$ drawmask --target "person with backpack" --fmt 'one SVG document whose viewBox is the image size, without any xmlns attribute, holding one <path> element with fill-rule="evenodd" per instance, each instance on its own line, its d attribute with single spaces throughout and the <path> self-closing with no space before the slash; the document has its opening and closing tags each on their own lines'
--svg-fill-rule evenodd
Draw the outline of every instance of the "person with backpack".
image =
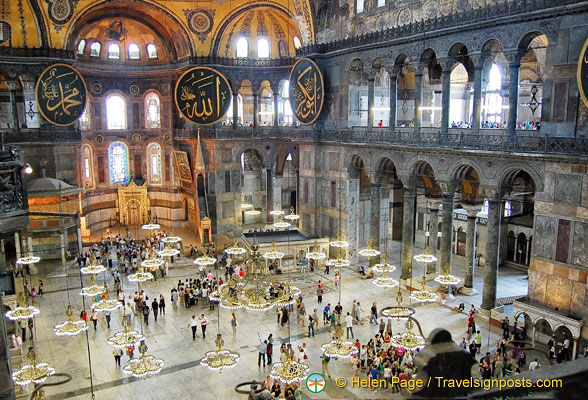
<svg viewBox="0 0 588 400">
<path fill-rule="evenodd" d="M 144 317 L 144 321 L 146 325 L 149 325 L 149 318 L 150 310 L 146 302 L 144 302 L 142 308 L 143 313 Z"/>
<path fill-rule="evenodd" d="M 330 357 L 325 354 L 327 353 L 323 353 L 323 354 L 321 357 L 321 372 L 323 376 L 329 376 L 327 377 L 331 378 L 331 376 L 330 372 L 328 368 L 328 364 L 330 360 Z"/>
</svg>

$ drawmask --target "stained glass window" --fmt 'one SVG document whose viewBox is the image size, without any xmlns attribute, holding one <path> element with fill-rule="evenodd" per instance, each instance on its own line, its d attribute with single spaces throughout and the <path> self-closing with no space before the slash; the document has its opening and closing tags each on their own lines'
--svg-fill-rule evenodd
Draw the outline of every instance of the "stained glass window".
<svg viewBox="0 0 588 400">
<path fill-rule="evenodd" d="M 149 173 L 150 171 L 150 179 L 151 183 L 162 183 L 162 176 L 161 153 L 161 149 L 160 145 L 156 143 L 153 143 L 148 146 L 148 157 L 150 164 Z"/>
<path fill-rule="evenodd" d="M 90 130 L 91 127 L 90 122 L 90 113 L 89 108 L 87 105 L 79 119 L 80 130 Z"/>
<path fill-rule="evenodd" d="M 126 118 L 126 104 L 124 99 L 119 95 L 114 94 L 108 97 L 106 102 L 107 124 L 107 129 L 126 129 L 127 125 Z"/>
<path fill-rule="evenodd" d="M 160 117 L 160 101 L 158 95 L 154 93 L 151 93 L 146 96 L 145 101 L 146 128 L 161 128 Z"/>
<path fill-rule="evenodd" d="M 91 149 L 89 145 L 85 144 L 82 148 L 82 173 L 83 177 L 84 187 L 93 187 L 92 164 L 92 153 Z"/>
<path fill-rule="evenodd" d="M 129 182 L 129 172 L 128 149 L 124 143 L 116 141 L 109 146 L 108 150 L 109 162 L 110 180 L 111 184 L 125 184 Z"/>
<path fill-rule="evenodd" d="M 135 43 L 131 43 L 128 48 L 128 55 L 129 59 L 133 59 L 136 60 L 140 59 L 140 50 L 139 46 Z"/>
</svg>

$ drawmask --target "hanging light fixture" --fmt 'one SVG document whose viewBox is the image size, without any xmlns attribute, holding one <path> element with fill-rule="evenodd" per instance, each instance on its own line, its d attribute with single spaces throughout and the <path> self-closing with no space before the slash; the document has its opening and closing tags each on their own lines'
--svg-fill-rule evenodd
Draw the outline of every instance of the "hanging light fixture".
<svg viewBox="0 0 588 400">
<path fill-rule="evenodd" d="M 246 249 L 242 247 L 240 247 L 237 241 L 237 239 L 234 244 L 230 247 L 225 250 L 226 253 L 230 255 L 240 255 L 246 253 Z"/>
<path fill-rule="evenodd" d="M 148 258 L 140 263 L 140 266 L 150 271 L 156 270 L 158 268 L 164 264 L 166 264 L 164 260 L 155 256 L 155 251 L 150 251 L 149 254 Z"/>
<path fill-rule="evenodd" d="M 177 236 L 173 236 L 173 232 L 172 235 L 165 237 L 161 238 L 162 241 L 167 244 L 172 243 L 177 243 L 182 241 L 181 237 Z"/>
<path fill-rule="evenodd" d="M 106 270 L 105 266 L 101 264 L 98 264 L 97 260 L 94 254 L 90 255 L 89 264 L 90 265 L 80 268 L 80 272 L 85 275 L 87 275 L 91 274 L 96 275 Z"/>
<path fill-rule="evenodd" d="M 434 282 L 435 281 L 443 285 L 447 285 L 447 286 L 459 284 L 458 283 L 462 280 L 456 276 L 449 273 L 450 268 L 450 264 L 446 264 L 443 275 L 441 274 L 434 278 Z"/>
<path fill-rule="evenodd" d="M 386 254 L 382 254 L 382 262 L 374 265 L 372 268 L 377 272 L 381 272 L 383 276 L 373 279 L 372 283 L 378 286 L 388 288 L 396 287 L 399 283 L 398 281 L 392 278 L 387 276 L 388 273 L 392 273 L 396 270 L 396 266 L 386 263 Z"/>
<path fill-rule="evenodd" d="M 272 224 L 273 227 L 279 229 L 286 229 L 290 227 L 290 223 L 282 221 L 279 221 Z"/>
<path fill-rule="evenodd" d="M 317 241 L 315 239 L 313 251 L 311 252 L 306 253 L 305 257 L 308 259 L 317 261 L 326 258 L 326 254 L 322 252 L 319 251 L 319 246 Z"/>
<path fill-rule="evenodd" d="M 275 216 L 280 216 L 284 215 L 284 211 L 280 210 L 272 210 L 271 212 L 270 210 L 270 215 Z"/>
<path fill-rule="evenodd" d="M 40 257 L 34 256 L 27 256 L 17 259 L 16 264 L 26 265 L 27 264 L 34 264 L 39 262 L 40 261 Z"/>
<path fill-rule="evenodd" d="M 343 329 L 339 323 L 335 329 L 334 339 L 328 343 L 322 345 L 321 348 L 327 357 L 331 358 L 340 359 L 348 359 L 353 357 L 358 354 L 358 350 L 356 346 L 351 342 L 345 341 L 342 340 L 343 334 Z"/>
<path fill-rule="evenodd" d="M 284 253 L 279 251 L 277 251 L 275 241 L 273 241 L 272 244 L 272 250 L 263 254 L 264 259 L 273 260 L 281 259 L 284 257 Z"/>
<path fill-rule="evenodd" d="M 120 301 L 109 298 L 109 291 L 107 288 L 104 293 L 103 298 L 99 301 L 95 303 L 91 304 L 91 310 L 99 312 L 111 312 L 117 309 L 123 305 L 120 302 Z"/>
<path fill-rule="evenodd" d="M 212 265 L 216 263 L 217 261 L 217 259 L 212 257 L 204 256 L 203 257 L 199 257 L 195 259 L 193 263 L 197 265 L 204 266 Z"/>
<path fill-rule="evenodd" d="M 137 345 L 141 341 L 145 340 L 145 335 L 137 331 L 131 330 L 129 328 L 129 324 L 128 320 L 126 316 L 124 316 L 122 322 L 123 330 L 114 334 L 113 336 L 108 339 L 108 343 L 116 348 L 126 349 L 128 347 Z"/>
<path fill-rule="evenodd" d="M 137 272 L 128 276 L 128 280 L 132 282 L 137 282 L 141 283 L 153 279 L 153 274 L 150 272 L 146 272 L 144 271 L 143 262 L 137 267 Z"/>
<path fill-rule="evenodd" d="M 290 210 L 290 214 L 284 216 L 284 219 L 291 221 L 293 223 L 297 220 L 299 219 L 299 215 L 295 214 L 295 210 L 294 207 L 291 207 Z"/>
<path fill-rule="evenodd" d="M 421 289 L 416 291 L 410 291 L 410 298 L 413 300 L 424 303 L 429 302 L 435 302 L 437 299 L 437 295 L 434 293 L 426 289 L 426 277 L 424 274 L 421 280 Z"/>
<path fill-rule="evenodd" d="M 380 255 L 380 251 L 377 250 L 372 248 L 372 243 L 371 239 L 369 239 L 367 244 L 367 248 L 361 249 L 358 252 L 358 254 L 363 256 L 366 257 L 374 257 Z"/>
<path fill-rule="evenodd" d="M 55 334 L 58 336 L 75 336 L 84 331 L 88 329 L 86 321 L 82 320 L 74 320 L 74 315 L 73 308 L 68 304 L 65 314 L 67 319 L 64 323 L 56 325 L 54 327 Z"/>
<path fill-rule="evenodd" d="M 31 318 L 35 315 L 39 314 L 40 310 L 33 306 L 27 306 L 26 302 L 26 298 L 23 292 L 21 291 L 17 297 L 17 307 L 5 313 L 5 316 L 9 319 L 13 321 L 19 321 Z"/>
<path fill-rule="evenodd" d="M 351 265 L 350 260 L 343 258 L 342 253 L 342 247 L 339 247 L 339 253 L 338 258 L 330 259 L 326 260 L 326 265 L 330 267 L 340 268 L 343 267 L 347 267 Z"/>
<path fill-rule="evenodd" d="M 138 348 L 138 349 L 141 354 L 138 358 L 129 360 L 129 362 L 123 368 L 123 372 L 131 375 L 137 378 L 145 378 L 149 375 L 154 375 L 160 373 L 165 360 L 146 354 L 148 348 L 143 339 Z"/>
<path fill-rule="evenodd" d="M 177 243 L 173 241 L 166 241 L 166 245 L 165 248 L 157 253 L 160 257 L 172 257 L 177 255 L 181 252 L 177 249 L 172 247 L 172 243 Z"/>
<path fill-rule="evenodd" d="M 13 373 L 12 378 L 15 384 L 21 386 L 27 385 L 31 383 L 36 384 L 41 384 L 50 376 L 55 375 L 55 370 L 49 363 L 37 363 L 36 358 L 36 354 L 34 348 L 30 347 L 27 353 L 26 357 L 29 363 Z"/>
<path fill-rule="evenodd" d="M 408 319 L 414 315 L 416 311 L 412 308 L 402 306 L 403 296 L 402 297 L 400 286 L 398 286 L 398 291 L 396 297 L 397 306 L 387 307 L 381 310 L 382 315 L 388 318 L 399 320 L 403 320 Z"/>
<path fill-rule="evenodd" d="M 391 344 L 396 347 L 403 347 L 410 350 L 417 350 L 425 347 L 426 342 L 424 337 L 420 335 L 414 334 L 412 331 L 414 324 L 410 318 L 405 324 L 407 332 L 401 334 L 393 335 L 391 339 Z"/>
<path fill-rule="evenodd" d="M 233 368 L 237 363 L 240 358 L 240 354 L 231 350 L 223 349 L 224 341 L 220 332 L 215 340 L 216 350 L 206 352 L 204 358 L 200 361 L 201 365 L 205 366 L 211 370 L 220 372 L 221 374 L 223 369 Z"/>
<path fill-rule="evenodd" d="M 88 287 L 84 287 L 80 290 L 79 294 L 83 296 L 93 297 L 97 295 L 101 295 L 105 293 L 106 289 L 104 286 L 98 286 L 96 283 L 96 275 L 95 273 L 91 273 L 89 277 L 90 282 L 90 286 Z"/>
<path fill-rule="evenodd" d="M 150 221 L 150 222 L 141 226 L 141 229 L 144 230 L 148 230 L 152 231 L 153 230 L 160 229 L 160 225 L 158 224 L 156 224 Z"/>
<path fill-rule="evenodd" d="M 309 366 L 301 362 L 296 361 L 294 352 L 291 343 L 287 343 L 287 348 L 285 353 L 286 357 L 286 361 L 282 363 L 282 362 L 275 363 L 272 365 L 272 369 L 269 375 L 271 378 L 287 385 L 305 380 L 309 373 Z"/>
</svg>

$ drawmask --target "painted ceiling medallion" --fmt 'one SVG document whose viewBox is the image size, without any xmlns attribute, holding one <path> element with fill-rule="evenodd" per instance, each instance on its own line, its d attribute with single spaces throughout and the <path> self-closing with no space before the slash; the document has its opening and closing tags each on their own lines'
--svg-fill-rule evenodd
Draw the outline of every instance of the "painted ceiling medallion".
<svg viewBox="0 0 588 400">
<path fill-rule="evenodd" d="M 184 10 L 184 13 L 187 19 L 190 30 L 197 35 L 200 40 L 203 41 L 205 40 L 207 35 L 212 31 L 214 23 L 214 16 L 215 10 L 198 9 L 194 10 Z"/>
<path fill-rule="evenodd" d="M 129 89 L 130 94 L 135 95 L 135 96 L 139 94 L 140 90 L 139 86 L 135 84 L 134 84 L 130 86 Z"/>
<path fill-rule="evenodd" d="M 48 11 L 50 18 L 55 24 L 59 25 L 63 25 L 67 23 L 71 18 L 73 14 L 75 6 L 73 2 L 77 3 L 77 0 L 46 0 L 48 3 Z"/>
</svg>

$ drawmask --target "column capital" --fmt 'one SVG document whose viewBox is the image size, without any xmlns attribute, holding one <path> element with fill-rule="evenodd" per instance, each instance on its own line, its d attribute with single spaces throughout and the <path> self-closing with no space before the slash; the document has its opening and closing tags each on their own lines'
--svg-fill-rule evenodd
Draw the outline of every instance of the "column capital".
<svg viewBox="0 0 588 400">
<path fill-rule="evenodd" d="M 476 54 L 472 54 L 468 55 L 469 58 L 473 65 L 475 69 L 483 69 L 484 67 L 484 63 L 487 57 L 484 55 L 480 53 Z"/>
<path fill-rule="evenodd" d="M 487 199 L 489 201 L 495 202 L 500 201 L 500 189 L 496 187 L 482 187 L 484 195 Z"/>
<path fill-rule="evenodd" d="M 368 81 L 370 83 L 375 82 L 376 75 L 379 71 L 379 69 L 375 69 L 371 68 L 373 69 L 368 69 L 363 71 L 362 77 Z"/>
<path fill-rule="evenodd" d="M 430 198 L 432 199 L 428 199 L 429 206 L 429 210 L 432 211 L 439 211 L 442 202 L 440 199 L 436 198 Z"/>
<path fill-rule="evenodd" d="M 510 67 L 520 67 L 520 62 L 525 53 L 519 49 L 513 49 L 515 50 L 504 51 L 503 53 L 508 62 Z"/>
<path fill-rule="evenodd" d="M 475 219 L 477 215 L 481 210 L 482 209 L 482 205 L 481 205 L 462 204 L 463 208 L 467 211 L 467 214 L 468 218 L 473 218 Z"/>
<path fill-rule="evenodd" d="M 453 198 L 455 192 L 458 185 L 458 182 L 454 181 L 444 182 L 437 181 L 437 183 L 440 188 L 441 189 L 443 198 L 447 196 L 451 196 Z"/>
<path fill-rule="evenodd" d="M 18 86 L 18 80 L 10 80 L 8 79 L 5 81 L 7 86 L 10 92 L 11 91 L 16 91 L 16 90 Z"/>
<path fill-rule="evenodd" d="M 453 67 L 456 63 L 457 62 L 455 58 L 451 57 L 447 57 L 445 58 L 437 59 L 437 63 L 442 67 L 442 71 L 445 73 L 450 73 Z"/>
</svg>

